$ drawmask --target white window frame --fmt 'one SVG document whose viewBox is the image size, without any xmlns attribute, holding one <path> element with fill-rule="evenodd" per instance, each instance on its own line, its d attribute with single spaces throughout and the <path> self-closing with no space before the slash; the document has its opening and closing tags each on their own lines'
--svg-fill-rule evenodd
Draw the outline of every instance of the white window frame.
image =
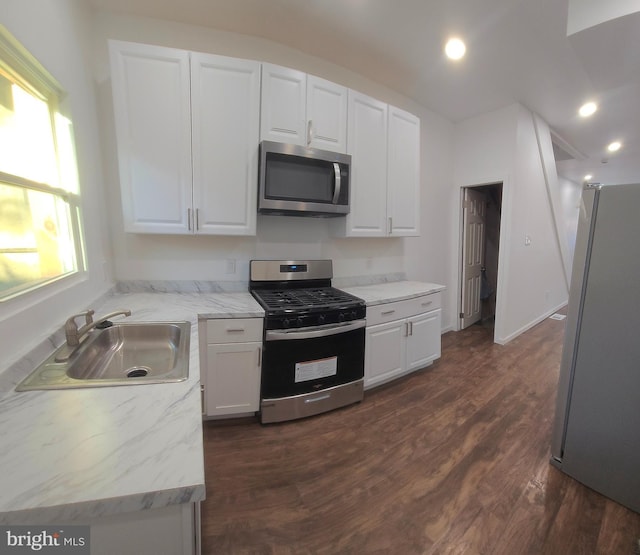
<svg viewBox="0 0 640 555">
<path fill-rule="evenodd" d="M 66 93 L 58 82 L 11 34 L 4 26 L 0 24 L 0 68 L 23 87 L 46 102 L 50 114 L 58 167 L 60 162 L 57 138 L 55 113 L 61 113 L 60 106 Z M 33 281 L 23 287 L 19 287 L 0 298 L 0 304 L 19 298 L 25 298 L 36 291 L 42 294 L 55 283 L 69 282 L 86 273 L 86 260 L 82 228 L 81 211 L 81 199 L 79 191 L 73 192 L 44 183 L 38 183 L 22 177 L 0 171 L 0 181 L 13 186 L 52 194 L 68 203 L 69 208 L 76 263 L 76 270 L 59 276 Z"/>
</svg>

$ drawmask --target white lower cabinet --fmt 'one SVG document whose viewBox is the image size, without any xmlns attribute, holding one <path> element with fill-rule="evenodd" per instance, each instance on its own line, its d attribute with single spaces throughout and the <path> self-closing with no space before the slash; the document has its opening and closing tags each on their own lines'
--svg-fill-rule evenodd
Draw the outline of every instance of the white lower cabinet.
<svg viewBox="0 0 640 555">
<path fill-rule="evenodd" d="M 430 312 L 412 317 L 407 320 L 408 330 L 408 335 L 406 338 L 406 367 L 408 371 L 419 369 L 429 364 L 441 356 L 441 310 L 435 310 Z"/>
<path fill-rule="evenodd" d="M 92 555 L 111 555 L 117 553 L 121 555 L 199 555 L 201 551 L 200 526 L 200 511 L 199 504 L 190 503 L 179 505 L 171 505 L 161 508 L 96 518 L 89 522 L 90 528 L 90 547 Z"/>
<path fill-rule="evenodd" d="M 238 416 L 259 411 L 263 318 L 234 319 L 229 318 L 200 321 L 201 373 L 203 377 L 203 410 L 205 417 Z"/>
<path fill-rule="evenodd" d="M 416 298 L 367 307 L 367 319 L 365 361 L 365 389 L 371 388 L 428 365 L 441 356 L 441 324 L 440 293 L 434 293 Z"/>
<path fill-rule="evenodd" d="M 61 553 L 90 553 L 96 555 L 201 555 L 201 521 L 200 502 L 186 502 L 188 503 L 168 505 L 163 507 L 91 517 L 81 517 L 71 520 L 61 519 L 57 516 L 49 517 L 41 515 L 37 517 L 37 525 L 67 527 L 71 526 L 88 527 L 88 538 L 83 530 L 68 532 L 58 541 L 65 544 L 61 546 Z M 24 525 L 30 525 L 33 517 L 27 516 Z M 25 551 L 17 547 L 16 552 L 30 551 L 25 547 Z M 31 551 L 39 552 L 32 547 Z M 48 551 L 45 546 L 43 553 Z"/>
</svg>

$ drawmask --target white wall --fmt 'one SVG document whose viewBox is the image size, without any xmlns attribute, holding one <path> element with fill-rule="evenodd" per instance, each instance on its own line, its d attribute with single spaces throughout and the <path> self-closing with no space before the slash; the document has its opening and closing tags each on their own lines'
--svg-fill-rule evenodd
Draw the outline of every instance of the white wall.
<svg viewBox="0 0 640 555">
<path fill-rule="evenodd" d="M 460 296 L 460 280 L 461 226 L 462 222 L 461 203 L 461 187 L 503 182 L 501 225 L 502 229 L 509 228 L 510 214 L 509 208 L 515 164 L 517 113 L 517 106 L 513 105 L 508 107 L 457 123 L 455 132 L 454 183 L 449 195 L 449 209 L 452 216 L 449 231 L 452 237 L 451 260 L 450 272 L 454 277 L 451 283 L 449 294 L 450 303 L 449 318 L 454 322 L 457 330 Z M 496 302 L 499 306 L 502 302 L 506 289 L 506 283 L 497 288 Z M 501 236 L 500 247 L 500 255 L 507 252 L 509 234 Z M 504 263 L 504 255 L 498 262 Z M 499 325 L 497 313 L 496 327 Z M 499 277 L 503 274 L 499 271 Z"/>
<path fill-rule="evenodd" d="M 506 108 L 461 122 L 456 126 L 454 168 L 454 183 L 452 201 L 456 207 L 452 233 L 456 237 L 456 256 L 460 251 L 460 228 L 461 222 L 460 187 L 497 182 L 503 182 L 503 197 L 495 337 L 496 341 L 503 343 L 515 337 L 567 302 L 568 294 L 552 205 L 546 186 L 544 167 L 553 161 L 541 157 L 533 114 L 520 105 L 513 105 Z M 458 277 L 454 287 L 459 292 L 459 261 L 456 257 L 454 271 Z M 564 225 L 564 210 L 558 209 L 559 227 Z M 524 244 L 527 236 L 531 244 Z"/>
<path fill-rule="evenodd" d="M 568 5 L 567 28 L 567 37 L 588 28 L 616 18 L 631 14 L 639 11 L 639 6 L 637 0 L 608 0 L 604 2 L 601 0 L 569 0 Z"/>
<path fill-rule="evenodd" d="M 253 37 L 176 23 L 102 13 L 96 16 L 95 51 L 95 68 L 103 134 L 106 186 L 109 192 L 109 211 L 111 215 L 116 277 L 120 280 L 147 279 L 248 281 L 248 261 L 254 258 L 333 258 L 336 278 L 404 272 L 412 279 L 450 284 L 448 237 L 441 231 L 447 228 L 447 213 L 441 209 L 451 185 L 453 124 L 393 91 L 338 66 L 273 42 Z M 122 224 L 107 46 L 109 38 L 133 41 L 271 62 L 305 71 L 357 90 L 416 114 L 421 118 L 422 148 L 421 219 L 422 237 L 413 239 L 334 238 L 330 221 L 322 219 L 259 215 L 256 237 L 156 236 L 124 233 Z M 228 260 L 236 261 L 236 273 L 227 273 Z M 451 324 L 445 319 L 445 327 Z"/>
<path fill-rule="evenodd" d="M 583 186 L 573 181 L 558 176 L 558 186 L 560 193 L 560 198 L 562 213 L 562 224 L 560 227 L 559 232 L 564 234 L 569 251 L 570 260 L 573 261 L 579 216 L 581 198 Z M 571 275 L 568 276 L 570 281 Z"/>
<path fill-rule="evenodd" d="M 39 292 L 4 302 L 0 306 L 0 350 L 3 354 L 0 367 L 7 365 L 60 326 L 66 316 L 85 307 L 110 287 L 108 276 L 109 270 L 110 250 L 104 208 L 104 198 L 95 97 L 86 54 L 90 49 L 88 36 L 91 28 L 91 14 L 82 0 L 57 0 L 51 3 L 39 0 L 3 0 L 0 4 L 0 21 L 58 81 L 68 93 L 61 109 L 73 119 L 82 199 L 88 269 L 87 276 L 47 289 L 47 293 Z"/>
<path fill-rule="evenodd" d="M 499 270 L 507 281 L 505 295 L 498 308 L 502 316 L 500 329 L 496 326 L 496 340 L 507 341 L 531 327 L 566 303 L 568 299 L 568 287 L 565 281 L 563 262 L 555 229 L 552 207 L 548 196 L 532 113 L 518 105 L 517 118 L 517 137 L 514 178 L 512 183 L 510 211 L 509 243 L 505 263 Z M 525 237 L 530 237 L 530 244 L 525 246 Z"/>
</svg>

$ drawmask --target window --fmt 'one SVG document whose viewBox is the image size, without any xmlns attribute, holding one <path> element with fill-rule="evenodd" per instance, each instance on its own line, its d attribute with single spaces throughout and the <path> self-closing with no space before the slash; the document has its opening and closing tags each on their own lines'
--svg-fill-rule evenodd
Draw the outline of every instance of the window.
<svg viewBox="0 0 640 555">
<path fill-rule="evenodd" d="M 79 208 L 79 191 L 71 123 L 58 109 L 63 94 L 60 87 L 47 71 L 0 25 L 0 302 L 76 273 L 82 269 L 83 261 L 81 247 Z"/>
</svg>

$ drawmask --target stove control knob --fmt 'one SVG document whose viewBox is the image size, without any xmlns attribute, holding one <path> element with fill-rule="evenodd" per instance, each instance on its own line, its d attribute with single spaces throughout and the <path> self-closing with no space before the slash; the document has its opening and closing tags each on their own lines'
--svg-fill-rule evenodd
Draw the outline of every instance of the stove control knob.
<svg viewBox="0 0 640 555">
<path fill-rule="evenodd" d="M 357 320 L 357 313 L 354 309 L 351 313 L 351 319 L 355 320 L 356 318 Z"/>
<path fill-rule="evenodd" d="M 303 325 L 303 319 L 300 317 L 299 316 L 296 320 L 296 326 L 298 327 L 302 327 Z"/>
<path fill-rule="evenodd" d="M 338 321 L 340 322 L 344 322 L 345 320 L 345 315 L 344 313 L 340 313 L 338 316 Z"/>
<path fill-rule="evenodd" d="M 290 326 L 290 322 L 289 319 L 285 318 L 282 322 L 282 324 L 284 328 L 288 328 Z"/>
<path fill-rule="evenodd" d="M 322 325 L 323 324 L 325 323 L 325 315 L 321 314 L 318 317 L 318 324 Z"/>
</svg>

